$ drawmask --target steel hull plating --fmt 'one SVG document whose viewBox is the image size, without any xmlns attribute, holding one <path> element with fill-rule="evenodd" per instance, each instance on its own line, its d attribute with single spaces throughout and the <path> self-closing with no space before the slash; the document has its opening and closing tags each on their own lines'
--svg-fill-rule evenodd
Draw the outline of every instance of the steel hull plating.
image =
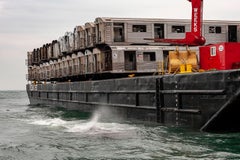
<svg viewBox="0 0 240 160">
<path fill-rule="evenodd" d="M 240 131 L 239 117 L 240 109 L 240 70 L 233 70 L 229 71 L 222 71 L 198 73 L 157 76 L 150 76 L 130 78 L 102 80 L 96 81 L 68 82 L 65 83 L 49 84 L 27 85 L 27 90 L 31 105 L 53 105 L 86 112 L 92 112 L 100 107 L 108 107 L 112 111 L 121 117 L 135 119 L 143 121 L 152 121 L 162 123 L 168 125 L 186 126 L 190 128 L 198 129 L 203 131 L 222 132 L 227 132 Z"/>
</svg>

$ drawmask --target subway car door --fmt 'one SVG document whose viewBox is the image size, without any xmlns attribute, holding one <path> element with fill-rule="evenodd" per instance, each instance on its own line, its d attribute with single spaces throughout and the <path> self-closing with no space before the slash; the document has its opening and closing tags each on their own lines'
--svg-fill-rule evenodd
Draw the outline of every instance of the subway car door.
<svg viewBox="0 0 240 160">
<path fill-rule="evenodd" d="M 124 52 L 125 70 L 127 71 L 131 71 L 136 70 L 136 51 L 126 51 Z"/>
<path fill-rule="evenodd" d="M 237 36 L 237 26 L 235 25 L 229 25 L 228 28 L 228 41 L 231 42 L 237 42 L 238 41 Z"/>
</svg>

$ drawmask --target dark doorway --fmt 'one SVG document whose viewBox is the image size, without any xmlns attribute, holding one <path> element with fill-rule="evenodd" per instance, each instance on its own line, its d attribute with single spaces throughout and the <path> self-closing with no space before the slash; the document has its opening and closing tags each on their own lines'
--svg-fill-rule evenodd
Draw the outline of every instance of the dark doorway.
<svg viewBox="0 0 240 160">
<path fill-rule="evenodd" d="M 168 70 L 168 66 L 169 56 L 169 51 L 167 50 L 163 50 L 163 55 L 164 69 L 165 71 Z"/>
<path fill-rule="evenodd" d="M 125 70 L 128 71 L 136 70 L 136 51 L 126 51 L 124 52 L 125 62 Z"/>
<path fill-rule="evenodd" d="M 154 38 L 157 38 L 164 39 L 164 24 L 154 24 Z"/>
<path fill-rule="evenodd" d="M 98 67 L 97 54 L 94 54 L 93 57 L 93 72 L 97 72 L 98 71 Z"/>
<path fill-rule="evenodd" d="M 111 71 L 112 69 L 112 52 L 110 50 L 106 50 L 108 51 L 105 51 L 105 71 Z"/>
<path fill-rule="evenodd" d="M 237 26 L 235 25 L 231 25 L 229 26 L 228 27 L 228 41 L 231 42 L 237 42 Z"/>
</svg>

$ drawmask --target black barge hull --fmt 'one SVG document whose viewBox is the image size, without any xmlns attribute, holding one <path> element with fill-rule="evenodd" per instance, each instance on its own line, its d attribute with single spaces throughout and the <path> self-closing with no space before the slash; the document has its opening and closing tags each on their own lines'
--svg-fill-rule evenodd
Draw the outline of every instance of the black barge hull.
<svg viewBox="0 0 240 160">
<path fill-rule="evenodd" d="M 114 79 L 94 81 L 71 82 L 31 85 L 27 85 L 27 90 L 31 105 L 51 105 L 58 106 L 73 110 L 79 110 L 85 112 L 92 112 L 101 106 L 108 107 L 113 111 L 125 118 L 129 118 L 144 121 L 150 121 L 157 122 L 168 125 L 186 126 L 192 128 L 210 132 L 240 132 L 240 70 L 232 70 L 230 71 L 219 71 L 198 73 L 156 76 L 150 76 L 130 78 Z"/>
</svg>

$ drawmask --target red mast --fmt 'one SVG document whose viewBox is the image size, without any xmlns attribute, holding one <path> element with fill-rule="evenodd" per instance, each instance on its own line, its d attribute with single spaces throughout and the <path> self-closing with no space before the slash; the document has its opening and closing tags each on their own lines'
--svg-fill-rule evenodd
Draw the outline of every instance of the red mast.
<svg viewBox="0 0 240 160">
<path fill-rule="evenodd" d="M 192 15 L 191 28 L 191 32 L 186 32 L 185 38 L 183 39 L 158 39 L 160 38 L 150 39 L 146 38 L 146 40 L 153 40 L 156 42 L 169 43 L 179 45 L 184 45 L 195 46 L 204 45 L 206 40 L 205 39 L 202 35 L 202 24 L 203 6 L 203 0 L 188 0 L 192 5 Z"/>
</svg>

